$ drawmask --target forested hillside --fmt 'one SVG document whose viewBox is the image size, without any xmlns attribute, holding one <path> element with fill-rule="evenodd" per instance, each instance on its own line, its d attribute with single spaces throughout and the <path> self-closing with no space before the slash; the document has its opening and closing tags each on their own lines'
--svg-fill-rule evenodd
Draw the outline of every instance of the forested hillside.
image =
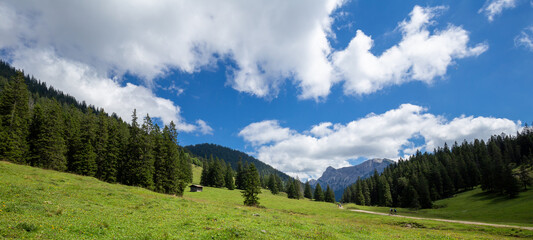
<svg viewBox="0 0 533 240">
<path fill-rule="evenodd" d="M 479 185 L 483 191 L 492 192 L 511 197 L 517 196 L 520 191 L 527 188 L 531 183 L 530 173 L 533 162 L 533 128 L 526 126 L 515 136 L 500 135 L 491 137 L 486 144 L 483 140 L 476 140 L 470 143 L 464 142 L 459 146 L 456 142 L 450 149 L 447 145 L 437 149 L 432 153 L 424 153 L 418 152 L 407 160 L 401 160 L 387 167 L 381 175 L 376 172 L 371 178 L 360 180 L 344 190 L 343 202 L 353 202 L 359 205 L 393 206 L 415 208 L 432 208 L 433 201 L 450 197 L 459 192 L 470 190 Z"/>
<path fill-rule="evenodd" d="M 196 156 L 200 158 L 210 158 L 212 155 L 214 158 L 223 159 L 226 163 L 230 164 L 233 170 L 237 170 L 239 160 L 243 164 L 246 162 L 254 164 L 258 171 L 260 175 L 264 178 L 274 174 L 280 177 L 282 181 L 288 181 L 291 177 L 267 164 L 264 163 L 245 153 L 229 148 L 214 144 L 203 143 L 203 144 L 185 146 L 186 149 Z"/>
<path fill-rule="evenodd" d="M 71 96 L 64 94 L 13 68 L 4 62 L 0 62 L 0 143 L 0 159 L 12 162 L 95 177 L 104 181 L 144 187 L 159 192 L 171 194 L 182 194 L 186 184 L 192 181 L 191 159 L 177 144 L 177 132 L 174 123 L 161 127 L 153 123 L 149 115 L 145 116 L 140 124 L 135 109 L 132 109 L 132 121 L 129 125 L 115 114 L 108 115 L 105 111 L 79 102 Z"/>
</svg>

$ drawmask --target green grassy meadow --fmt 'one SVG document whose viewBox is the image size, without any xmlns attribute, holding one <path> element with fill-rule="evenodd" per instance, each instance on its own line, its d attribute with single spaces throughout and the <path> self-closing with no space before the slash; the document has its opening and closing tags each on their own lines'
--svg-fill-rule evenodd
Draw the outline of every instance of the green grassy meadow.
<svg viewBox="0 0 533 240">
<path fill-rule="evenodd" d="M 508 228 L 497 228 L 431 221 L 406 219 L 357 213 L 337 208 L 335 204 L 302 200 L 293 200 L 280 195 L 273 195 L 265 189 L 260 196 L 261 208 L 243 206 L 240 192 L 206 187 L 202 193 L 186 192 L 185 197 L 178 197 L 156 193 L 140 188 L 101 182 L 94 178 L 23 166 L 0 161 L 0 237 L 18 239 L 197 239 L 388 239 L 396 238 L 405 239 L 500 239 L 533 238 L 533 231 Z M 195 168 L 195 173 L 199 173 L 199 168 Z M 195 182 L 200 178 L 195 176 Z"/>
<path fill-rule="evenodd" d="M 414 210 L 397 208 L 400 214 L 404 215 L 420 217 L 450 219 L 472 221 L 523 226 L 533 227 L 533 189 L 520 193 L 519 197 L 512 199 L 492 193 L 488 193 L 482 192 L 480 188 L 458 194 L 454 197 L 437 201 L 434 203 L 435 209 L 428 209 Z M 346 207 L 364 210 L 388 213 L 390 208 L 386 207 L 372 207 L 350 204 Z"/>
</svg>

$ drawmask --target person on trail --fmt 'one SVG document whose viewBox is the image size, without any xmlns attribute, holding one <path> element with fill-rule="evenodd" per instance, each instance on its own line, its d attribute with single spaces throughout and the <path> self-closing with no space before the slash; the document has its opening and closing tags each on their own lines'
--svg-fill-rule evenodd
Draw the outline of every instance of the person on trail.
<svg viewBox="0 0 533 240">
<path fill-rule="evenodd" d="M 394 209 L 394 213 L 396 216 L 397 211 L 398 210 Z"/>
<path fill-rule="evenodd" d="M 391 207 L 390 211 L 390 215 L 394 214 L 393 213 L 393 209 Z"/>
</svg>

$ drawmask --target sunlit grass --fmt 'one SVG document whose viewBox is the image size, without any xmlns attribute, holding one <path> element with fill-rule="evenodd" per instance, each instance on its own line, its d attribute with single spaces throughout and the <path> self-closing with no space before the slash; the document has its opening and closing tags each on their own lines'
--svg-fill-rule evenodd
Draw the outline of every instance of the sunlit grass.
<svg viewBox="0 0 533 240">
<path fill-rule="evenodd" d="M 426 221 L 410 220 L 356 213 L 337 208 L 335 204 L 314 202 L 309 200 L 293 200 L 280 195 L 273 195 L 265 189 L 260 196 L 261 208 L 243 206 L 240 191 L 206 187 L 202 193 L 187 192 L 183 198 L 156 193 L 140 188 L 104 183 L 92 178 L 0 162 L 0 237 L 7 238 L 74 239 L 230 239 L 238 238 L 249 239 L 390 239 L 394 238 L 407 239 L 420 238 L 443 239 L 501 239 L 516 236 L 533 238 L 532 231 L 472 226 Z"/>
</svg>

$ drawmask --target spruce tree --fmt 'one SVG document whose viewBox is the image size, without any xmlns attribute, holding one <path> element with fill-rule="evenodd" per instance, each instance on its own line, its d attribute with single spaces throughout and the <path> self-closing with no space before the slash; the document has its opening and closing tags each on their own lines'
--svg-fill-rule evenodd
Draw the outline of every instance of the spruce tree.
<svg viewBox="0 0 533 240">
<path fill-rule="evenodd" d="M 293 182 L 295 191 L 295 199 L 299 199 L 302 198 L 302 193 L 301 186 L 299 178 L 295 178 Z"/>
<path fill-rule="evenodd" d="M 209 182 L 208 183 L 209 168 L 209 164 L 207 160 L 204 160 L 202 166 L 201 178 L 200 183 L 201 185 L 208 186 Z"/>
<path fill-rule="evenodd" d="M 29 108 L 29 95 L 26 84 L 24 82 L 24 74 L 18 70 L 1 92 L 0 101 L 0 116 L 2 125 L 0 127 L 0 131 L 2 131 L 0 142 L 0 159 L 8 160 L 17 163 L 25 163 L 28 152 L 28 144 L 26 140 L 28 136 L 30 115 Z"/>
<path fill-rule="evenodd" d="M 371 200 L 370 191 L 368 187 L 367 181 L 363 181 L 362 184 L 362 192 L 365 200 L 364 201 L 365 205 L 370 206 L 371 204 Z"/>
<path fill-rule="evenodd" d="M 107 156 L 108 147 L 107 147 L 109 135 L 108 132 L 108 120 L 106 115 L 103 109 L 98 113 L 98 121 L 96 129 L 95 151 L 96 155 L 96 160 L 97 168 L 96 177 L 101 180 L 104 180 L 104 176 L 106 173 L 108 165 L 107 162 L 108 161 Z"/>
<path fill-rule="evenodd" d="M 90 108 L 87 113 L 82 116 L 80 127 L 79 137 L 74 144 L 74 151 L 73 158 L 71 166 L 71 171 L 78 174 L 89 176 L 94 176 L 97 170 L 96 155 L 94 149 L 93 144 L 95 140 L 95 123 L 93 117 L 94 117 Z"/>
<path fill-rule="evenodd" d="M 239 156 L 239 160 L 237 164 L 237 170 L 236 174 L 235 183 L 237 189 L 244 189 L 244 176 L 245 172 L 244 168 L 242 164 L 241 158 Z"/>
<path fill-rule="evenodd" d="M 65 171 L 67 168 L 67 161 L 66 157 L 67 147 L 64 139 L 63 138 L 63 122 L 61 108 L 55 100 L 45 103 L 44 110 L 40 104 L 35 105 L 33 120 L 30 129 L 30 136 L 29 140 L 30 146 L 30 161 L 31 165 L 43 168 L 52 169 L 59 171 Z"/>
<path fill-rule="evenodd" d="M 309 181 L 307 181 L 304 188 L 304 197 L 309 199 L 313 199 L 312 192 Z"/>
<path fill-rule="evenodd" d="M 230 164 L 228 164 L 226 168 L 225 183 L 226 188 L 230 189 L 228 190 L 233 190 L 235 189 L 234 180 L 234 176 L 233 171 Z"/>
<path fill-rule="evenodd" d="M 333 202 L 331 203 L 335 202 L 335 198 L 333 190 L 329 187 L 329 183 L 327 186 L 327 188 L 324 194 L 324 201 L 329 202 Z"/>
<path fill-rule="evenodd" d="M 274 195 L 279 193 L 279 189 L 277 183 L 276 178 L 274 174 L 270 174 L 268 182 L 268 187 L 270 190 L 273 195 L 274 193 Z"/>
<path fill-rule="evenodd" d="M 246 173 L 246 177 L 243 179 L 245 180 L 244 185 L 244 189 L 242 192 L 242 194 L 244 198 L 244 205 L 251 206 L 258 206 L 259 204 L 259 199 L 258 194 L 261 193 L 260 186 L 259 174 L 254 164 L 253 163 L 249 165 L 249 167 L 245 169 Z"/>
<path fill-rule="evenodd" d="M 365 201 L 365 196 L 363 192 L 363 185 L 362 181 L 358 180 L 356 183 L 355 201 L 356 204 L 359 205 L 364 206 L 366 202 Z"/>
<path fill-rule="evenodd" d="M 314 195 L 314 200 L 317 201 L 324 201 L 324 193 L 319 183 L 318 182 L 315 188 Z"/>
<path fill-rule="evenodd" d="M 119 160 L 122 153 L 121 148 L 122 150 L 121 140 L 123 137 L 119 130 L 119 124 L 115 119 L 110 119 L 108 126 L 108 136 L 106 145 L 105 156 L 105 161 L 99 165 L 99 175 L 102 180 L 108 182 L 113 183 L 117 181 L 119 164 Z"/>
</svg>

